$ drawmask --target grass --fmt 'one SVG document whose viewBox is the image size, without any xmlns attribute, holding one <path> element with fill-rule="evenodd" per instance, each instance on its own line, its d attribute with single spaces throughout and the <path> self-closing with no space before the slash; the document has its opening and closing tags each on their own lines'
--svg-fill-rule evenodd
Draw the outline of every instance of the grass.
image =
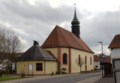
<svg viewBox="0 0 120 83">
<path fill-rule="evenodd" d="M 0 77 L 0 82 L 3 81 L 13 80 L 18 79 L 22 79 L 27 78 L 29 77 L 16 77 L 4 76 L 5 77 Z"/>
</svg>

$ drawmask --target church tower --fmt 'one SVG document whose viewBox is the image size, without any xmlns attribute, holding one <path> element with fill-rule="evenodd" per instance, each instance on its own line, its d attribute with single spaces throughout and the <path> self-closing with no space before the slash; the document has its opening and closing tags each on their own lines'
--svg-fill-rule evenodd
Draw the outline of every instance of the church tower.
<svg viewBox="0 0 120 83">
<path fill-rule="evenodd" d="M 78 37 L 76 38 L 80 39 L 80 28 L 79 24 L 80 24 L 79 20 L 77 19 L 76 10 L 76 6 L 75 8 L 74 17 L 72 23 L 71 21 L 72 27 L 71 25 L 72 30 L 72 34 L 73 33 Z"/>
</svg>

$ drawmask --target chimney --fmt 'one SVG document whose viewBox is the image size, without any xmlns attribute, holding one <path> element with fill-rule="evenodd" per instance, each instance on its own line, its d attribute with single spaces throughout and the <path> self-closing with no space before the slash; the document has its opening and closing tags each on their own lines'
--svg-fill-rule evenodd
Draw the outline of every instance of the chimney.
<svg viewBox="0 0 120 83">
<path fill-rule="evenodd" d="M 35 41 L 34 39 L 33 43 L 34 41 L 33 45 L 39 45 L 38 41 Z"/>
</svg>

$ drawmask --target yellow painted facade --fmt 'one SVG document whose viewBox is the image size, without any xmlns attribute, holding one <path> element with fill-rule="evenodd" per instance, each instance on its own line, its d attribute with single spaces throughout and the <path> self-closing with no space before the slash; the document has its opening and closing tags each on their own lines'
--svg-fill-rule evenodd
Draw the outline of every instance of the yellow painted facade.
<svg viewBox="0 0 120 83">
<path fill-rule="evenodd" d="M 79 54 L 80 56 L 83 60 L 84 62 L 85 60 L 85 55 L 87 58 L 87 71 L 93 70 L 94 67 L 92 66 L 94 65 L 93 62 L 94 61 L 93 58 L 93 56 L 94 58 L 93 53 L 91 53 L 79 50 L 72 48 L 71 49 L 71 73 L 75 73 L 80 72 L 80 67 L 78 65 L 78 60 Z M 81 71 L 85 71 L 85 62 L 81 68 Z M 92 57 L 92 64 L 90 64 L 90 57 Z"/>
<path fill-rule="evenodd" d="M 61 56 L 60 54 L 61 58 L 61 62 L 60 60 L 61 64 L 61 69 L 64 68 L 66 68 L 66 71 L 65 72 L 69 73 L 69 48 L 61 48 Z M 58 48 L 46 48 L 43 50 L 48 50 L 52 52 L 53 55 L 57 58 L 58 58 Z M 63 54 L 66 53 L 67 55 L 67 64 L 63 64 Z"/>
<path fill-rule="evenodd" d="M 57 58 L 58 58 L 57 55 L 57 48 L 46 48 L 43 50 L 48 50 L 52 52 L 53 55 Z"/>
<path fill-rule="evenodd" d="M 57 62 L 53 61 L 52 62 L 50 61 L 17 61 L 17 74 L 21 74 L 21 72 L 25 72 L 25 74 L 32 74 L 32 72 L 28 72 L 29 70 L 28 64 L 29 66 L 29 64 L 33 64 L 33 73 L 34 75 L 43 74 L 51 74 L 51 72 L 52 72 L 56 73 L 57 69 Z M 42 71 L 36 71 L 36 63 L 42 63 Z M 51 67 L 52 65 L 52 69 L 51 71 Z"/>
<path fill-rule="evenodd" d="M 91 53 L 84 51 L 79 50 L 72 48 L 71 49 L 71 73 L 76 73 L 80 72 L 80 67 L 78 65 L 78 56 L 80 55 L 84 62 L 85 60 L 85 55 L 87 58 L 87 71 L 93 70 L 94 68 L 93 64 L 94 66 L 93 62 L 94 64 L 93 60 L 94 62 L 94 58 L 93 53 Z M 66 71 L 65 72 L 69 73 L 69 54 L 70 56 L 69 52 L 69 48 L 61 48 L 61 69 L 64 68 L 66 68 Z M 57 59 L 58 57 L 56 56 L 58 56 L 57 52 L 58 52 L 57 48 L 46 48 L 43 50 L 50 50 Z M 67 64 L 63 64 L 63 55 L 64 53 L 67 54 Z M 85 62 L 84 64 L 81 68 L 81 71 L 85 71 Z M 90 64 L 90 57 L 92 57 L 92 64 Z"/>
<path fill-rule="evenodd" d="M 46 69 L 45 67 L 46 71 L 45 69 L 46 73 L 45 71 L 46 74 L 51 74 L 52 71 L 54 74 L 56 73 L 58 69 L 57 68 L 58 63 L 54 61 L 55 62 L 51 61 L 46 61 Z"/>
<path fill-rule="evenodd" d="M 66 71 L 65 72 L 69 73 L 69 48 L 61 48 L 61 69 L 64 68 L 66 68 Z M 67 64 L 63 64 L 63 55 L 64 53 L 67 54 Z"/>
<path fill-rule="evenodd" d="M 66 68 L 66 71 L 64 72 L 70 73 L 70 68 L 69 70 L 70 62 L 69 64 L 70 60 L 69 62 L 70 58 L 69 60 L 70 56 L 70 52 L 71 54 L 71 73 L 79 73 L 80 71 L 80 67 L 78 65 L 78 61 L 77 63 L 79 55 L 80 55 L 84 62 L 85 60 L 85 55 L 87 58 L 87 71 L 93 70 L 94 69 L 93 62 L 94 64 L 93 60 L 94 61 L 93 57 L 94 59 L 93 53 L 91 53 L 79 50 L 72 48 L 60 48 L 59 52 L 60 51 L 61 52 L 60 55 L 59 59 L 60 57 L 61 67 L 59 68 L 63 69 L 61 68 Z M 55 73 L 58 71 L 58 62 L 52 61 L 17 61 L 17 74 L 21 74 L 22 71 L 25 71 L 26 73 L 27 74 L 32 74 L 32 72 L 30 72 L 28 73 L 28 69 L 29 71 L 28 66 L 29 64 L 33 64 L 33 74 L 37 75 L 42 74 L 51 74 L 52 72 Z M 46 48 L 43 50 L 47 50 L 51 51 L 51 52 L 58 60 L 58 48 Z M 36 71 L 36 63 L 42 63 L 43 68 L 42 71 Z M 67 64 L 63 64 L 63 55 L 64 53 L 67 54 Z M 84 64 L 81 69 L 81 71 L 85 71 L 85 64 Z M 92 64 L 90 64 L 90 57 L 92 57 Z"/>
</svg>

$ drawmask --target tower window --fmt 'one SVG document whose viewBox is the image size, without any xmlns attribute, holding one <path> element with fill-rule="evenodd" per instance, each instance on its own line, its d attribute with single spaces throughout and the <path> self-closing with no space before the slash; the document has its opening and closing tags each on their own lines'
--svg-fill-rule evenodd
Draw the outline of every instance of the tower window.
<svg viewBox="0 0 120 83">
<path fill-rule="evenodd" d="M 67 54 L 63 54 L 63 64 L 67 64 Z"/>
</svg>

